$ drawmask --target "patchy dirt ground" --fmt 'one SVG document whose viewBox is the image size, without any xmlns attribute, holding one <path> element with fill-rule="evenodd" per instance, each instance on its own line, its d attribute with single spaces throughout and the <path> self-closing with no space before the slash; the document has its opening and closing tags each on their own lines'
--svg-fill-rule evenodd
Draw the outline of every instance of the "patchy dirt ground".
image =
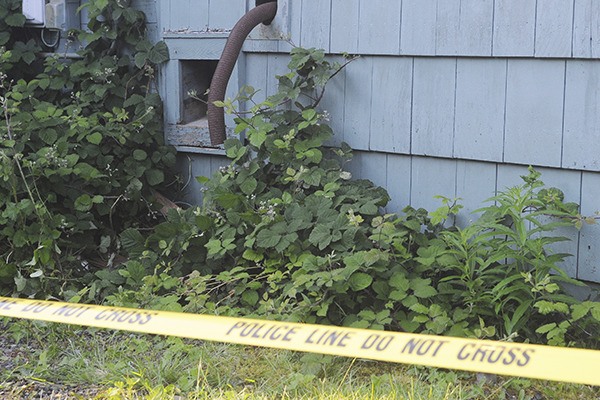
<svg viewBox="0 0 600 400">
<path fill-rule="evenodd" d="M 78 399 L 93 399 L 99 391 L 99 389 L 78 387 L 55 384 L 47 382 L 25 381 L 20 381 L 16 382 L 7 382 L 0 384 L 0 398 L 8 400 L 17 399 L 38 400 L 55 400 Z"/>
<path fill-rule="evenodd" d="M 16 399 L 39 400 L 93 399 L 102 389 L 99 387 L 91 387 L 60 384 L 23 376 L 20 372 L 19 366 L 31 362 L 33 349 L 35 351 L 35 343 L 16 343 L 6 333 L 0 331 L 0 399 L 5 400 L 18 400 Z M 0 329 L 7 329 L 0 325 Z"/>
</svg>

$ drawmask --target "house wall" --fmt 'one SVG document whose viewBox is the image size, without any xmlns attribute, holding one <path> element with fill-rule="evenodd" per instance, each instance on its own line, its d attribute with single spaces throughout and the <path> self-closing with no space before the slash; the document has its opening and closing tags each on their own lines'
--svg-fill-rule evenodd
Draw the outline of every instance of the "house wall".
<svg viewBox="0 0 600 400">
<path fill-rule="evenodd" d="M 458 217 L 461 224 L 475 217 L 469 213 L 498 191 L 518 183 L 530 164 L 541 170 L 543 180 L 564 190 L 568 201 L 580 202 L 583 214 L 591 214 L 600 209 L 600 142 L 599 92 L 600 70 L 600 2 L 588 0 L 279 0 L 279 11 L 273 27 L 257 29 L 245 45 L 228 90 L 233 96 L 242 85 L 251 84 L 265 96 L 277 90 L 274 75 L 286 71 L 290 42 L 298 46 L 324 48 L 333 60 L 345 52 L 362 55 L 331 82 L 321 107 L 329 111 L 335 135 L 332 145 L 345 141 L 356 150 L 355 159 L 349 167 L 355 176 L 368 178 L 388 189 L 392 198 L 388 211 L 399 211 L 406 205 L 431 209 L 441 204 L 434 196 L 461 197 L 466 210 Z M 182 105 L 185 95 L 182 70 L 192 60 L 218 60 L 229 29 L 255 3 L 251 0 L 147 0 L 156 7 L 158 35 L 168 43 L 172 59 L 163 70 L 161 91 L 165 101 L 168 140 L 179 148 L 184 171 L 206 175 L 225 162 L 220 150 L 207 149 L 206 127 L 182 125 Z M 600 227 L 591 224 L 580 231 L 566 230 L 562 232 L 573 240 L 555 249 L 574 254 L 564 266 L 572 276 L 600 283 Z M 187 189 L 191 201 L 200 201 L 199 188 L 192 179 Z"/>
</svg>

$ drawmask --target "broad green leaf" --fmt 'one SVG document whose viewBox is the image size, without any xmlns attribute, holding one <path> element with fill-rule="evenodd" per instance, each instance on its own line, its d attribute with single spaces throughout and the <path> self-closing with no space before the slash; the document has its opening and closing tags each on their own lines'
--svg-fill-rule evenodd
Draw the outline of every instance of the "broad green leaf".
<svg viewBox="0 0 600 400">
<path fill-rule="evenodd" d="M 91 143 L 95 145 L 99 145 L 101 142 L 103 138 L 102 134 L 98 132 L 95 132 L 91 134 L 86 136 L 86 140 Z"/>
<path fill-rule="evenodd" d="M 262 131 L 252 131 L 248 136 L 249 141 L 252 146 L 259 147 L 265 142 L 267 136 L 266 132 Z"/>
<path fill-rule="evenodd" d="M 282 235 L 273 231 L 272 229 L 266 228 L 260 231 L 257 235 L 257 239 L 256 244 L 261 247 L 266 248 L 272 248 L 276 246 L 280 242 Z"/>
<path fill-rule="evenodd" d="M 133 151 L 133 158 L 138 161 L 142 161 L 146 159 L 147 158 L 147 154 L 144 150 L 138 149 L 137 149 Z"/>
<path fill-rule="evenodd" d="M 436 289 L 430 285 L 431 281 L 430 279 L 416 278 L 410 281 L 410 285 L 413 290 L 414 296 L 421 298 L 427 298 L 435 296 L 437 293 Z"/>
<path fill-rule="evenodd" d="M 245 179 L 243 183 L 240 186 L 240 188 L 244 194 L 249 195 L 253 194 L 257 187 L 258 183 L 256 179 L 252 177 Z"/>
<path fill-rule="evenodd" d="M 549 332 L 557 327 L 557 324 L 555 323 L 550 323 L 543 325 L 535 330 L 537 331 L 535 332 L 543 334 Z"/>
<path fill-rule="evenodd" d="M 546 315 L 554 312 L 558 312 L 567 314 L 569 311 L 569 307 L 565 303 L 559 302 L 553 302 L 542 300 L 535 303 L 533 307 L 537 308 L 542 315 Z"/>
<path fill-rule="evenodd" d="M 221 244 L 221 241 L 217 239 L 211 239 L 206 243 L 205 247 L 206 247 L 208 251 L 208 255 L 215 255 L 220 253 L 223 248 Z"/>
<path fill-rule="evenodd" d="M 14 280 L 16 287 L 17 292 L 23 292 L 27 285 L 27 279 L 22 276 L 19 274 L 18 276 L 14 277 Z"/>
<path fill-rule="evenodd" d="M 92 197 L 87 194 L 83 194 L 76 199 L 74 205 L 76 210 L 83 212 L 85 212 L 89 211 L 92 207 L 93 203 L 92 202 Z"/>
<path fill-rule="evenodd" d="M 155 169 L 151 169 L 146 171 L 145 176 L 148 182 L 151 186 L 156 186 L 164 182 L 164 174 L 161 170 Z"/>
<path fill-rule="evenodd" d="M 14 27 L 21 27 L 25 24 L 26 20 L 26 19 L 25 15 L 16 13 L 7 16 L 4 21 L 7 25 Z"/>
<path fill-rule="evenodd" d="M 1 261 L 0 262 L 0 282 L 7 283 L 12 283 L 14 279 L 17 275 L 18 273 L 17 269 L 14 265 L 10 264 L 6 264 Z"/>
<path fill-rule="evenodd" d="M 429 308 L 424 305 L 419 303 L 415 303 L 409 307 L 409 309 L 418 313 L 428 315 L 429 313 Z"/>
<path fill-rule="evenodd" d="M 39 80 L 39 86 L 40 88 L 45 90 L 46 89 L 50 86 L 50 79 L 48 78 L 44 78 Z"/>
<path fill-rule="evenodd" d="M 309 236 L 309 242 L 320 249 L 324 249 L 326 247 L 331 243 L 332 238 L 331 229 L 324 225 L 320 224 L 316 225 Z"/>
<path fill-rule="evenodd" d="M 402 291 L 406 292 L 409 288 L 410 286 L 410 282 L 406 276 L 402 274 L 398 273 L 392 276 L 389 281 L 389 285 L 392 287 L 399 289 Z"/>
<path fill-rule="evenodd" d="M 8 32 L 0 32 L 0 46 L 4 46 L 10 39 L 10 33 Z"/>
<path fill-rule="evenodd" d="M 243 254 L 242 257 L 247 260 L 252 261 L 258 262 L 264 259 L 264 255 L 255 251 L 251 249 L 246 249 Z"/>
<path fill-rule="evenodd" d="M 204 185 L 209 182 L 210 182 L 210 178 L 209 178 L 205 176 L 199 176 L 197 177 L 196 178 L 197 182 L 198 182 L 203 185 Z"/>
<path fill-rule="evenodd" d="M 302 116 L 304 119 L 309 121 L 310 120 L 314 119 L 316 115 L 316 111 L 314 109 L 310 108 L 311 109 L 307 109 L 302 112 Z"/>
<path fill-rule="evenodd" d="M 237 206 L 240 202 L 240 195 L 239 195 L 232 193 L 223 193 L 216 196 L 215 195 L 215 200 L 218 205 L 226 209 L 232 208 Z"/>
<path fill-rule="evenodd" d="M 285 250 L 286 249 L 298 239 L 298 235 L 294 232 L 293 232 L 282 237 L 280 242 L 275 246 L 275 250 L 279 252 L 280 253 L 284 252 Z"/>
<path fill-rule="evenodd" d="M 584 303 L 576 304 L 571 306 L 572 311 L 571 316 L 574 321 L 578 320 L 582 318 L 592 309 L 593 303 L 589 302 L 582 302 Z"/>
<path fill-rule="evenodd" d="M 167 46 L 164 41 L 158 41 L 154 46 L 149 53 L 148 58 L 152 63 L 156 64 L 160 64 L 169 60 L 169 51 Z"/>
<path fill-rule="evenodd" d="M 255 306 L 258 303 L 259 299 L 259 295 L 257 291 L 255 290 L 247 290 L 242 293 L 242 300 L 246 303 L 251 306 Z"/>
<path fill-rule="evenodd" d="M 374 279 L 369 275 L 365 273 L 360 272 L 356 272 L 351 275 L 348 282 L 352 290 L 357 291 L 363 290 L 370 286 Z"/>
<path fill-rule="evenodd" d="M 121 233 L 120 238 L 121 243 L 122 247 L 126 250 L 130 257 L 134 258 L 136 257 L 140 257 L 145 249 L 145 238 L 139 231 L 135 229 L 129 228 Z"/>
<path fill-rule="evenodd" d="M 593 317 L 595 320 L 600 322 L 600 303 L 596 302 L 592 305 L 591 313 Z"/>
<path fill-rule="evenodd" d="M 51 145 L 55 143 L 58 138 L 58 134 L 55 129 L 44 129 L 39 131 L 39 136 L 46 144 Z"/>
<path fill-rule="evenodd" d="M 148 55 L 147 53 L 143 52 L 139 52 L 135 54 L 134 61 L 136 67 L 141 68 L 145 65 Z"/>
<path fill-rule="evenodd" d="M 389 295 L 389 299 L 392 300 L 396 301 L 400 301 L 407 297 L 407 292 L 402 290 L 393 290 Z"/>
</svg>

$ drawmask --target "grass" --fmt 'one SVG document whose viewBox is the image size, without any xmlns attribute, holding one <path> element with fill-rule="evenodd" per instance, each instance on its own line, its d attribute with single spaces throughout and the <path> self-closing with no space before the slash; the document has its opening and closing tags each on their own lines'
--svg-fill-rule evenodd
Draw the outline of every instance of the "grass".
<svg viewBox="0 0 600 400">
<path fill-rule="evenodd" d="M 12 344 L 12 353 L 0 352 L 0 365 L 9 366 L 0 370 L 0 398 L 53 398 L 39 396 L 41 390 L 70 393 L 69 397 L 55 398 L 134 399 L 406 399 L 520 399 L 600 399 L 600 388 L 580 385 L 480 375 L 469 373 L 294 352 L 110 331 L 38 322 L 0 320 L 4 346 Z"/>
</svg>

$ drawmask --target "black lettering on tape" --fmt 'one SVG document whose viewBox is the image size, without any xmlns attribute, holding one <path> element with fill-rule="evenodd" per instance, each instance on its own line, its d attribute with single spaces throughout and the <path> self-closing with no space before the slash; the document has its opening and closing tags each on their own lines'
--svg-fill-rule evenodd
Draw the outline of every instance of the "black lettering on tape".
<svg viewBox="0 0 600 400">
<path fill-rule="evenodd" d="M 266 323 L 261 323 L 255 322 L 249 323 L 238 321 L 226 332 L 226 337 L 234 333 L 241 337 L 250 337 L 260 339 L 267 339 L 273 341 L 281 340 L 282 341 L 291 341 L 293 335 L 297 333 L 298 328 L 285 325 L 279 326 L 275 325 L 271 325 L 268 329 L 264 330 L 267 325 Z"/>
<path fill-rule="evenodd" d="M 241 337 L 246 337 L 253 333 L 255 329 L 260 325 L 254 321 L 253 323 L 247 324 L 242 330 L 240 334 Z"/>
<path fill-rule="evenodd" d="M 478 355 L 479 356 L 479 360 L 478 361 L 481 362 L 485 361 L 486 357 L 488 356 L 488 352 L 489 348 L 486 347 L 488 346 L 482 346 L 478 348 L 477 348 L 472 358 L 473 361 L 477 361 L 477 359 Z"/>
<path fill-rule="evenodd" d="M 422 356 L 428 355 L 433 357 L 437 356 L 438 353 L 444 344 L 448 343 L 450 342 L 447 340 L 427 339 L 423 339 L 411 338 L 406 344 L 401 352 L 404 353 L 412 354 L 416 352 L 417 355 Z"/>
<path fill-rule="evenodd" d="M 129 322 L 129 319 L 134 316 L 139 314 L 138 313 L 134 311 L 132 312 L 126 312 L 117 319 L 118 322 Z"/>
<path fill-rule="evenodd" d="M 475 345 L 471 343 L 464 345 L 459 352 L 457 356 L 458 359 L 461 360 L 465 360 L 470 357 L 470 353 L 467 350 L 468 347 L 474 347 Z"/>
<path fill-rule="evenodd" d="M 516 358 L 515 349 L 509 349 L 508 354 L 508 360 L 507 358 L 503 359 L 502 363 L 505 365 L 511 365 Z"/>
<path fill-rule="evenodd" d="M 256 338 L 258 339 L 262 338 L 260 336 L 262 332 L 262 331 L 266 324 L 262 323 L 260 324 L 259 324 L 253 332 L 251 336 L 252 338 Z"/>
<path fill-rule="evenodd" d="M 58 315 L 62 316 L 67 317 L 75 316 L 77 318 L 79 317 L 84 313 L 92 307 L 87 306 L 83 306 L 77 305 L 73 306 L 69 305 L 65 305 L 51 313 L 54 315 Z"/>
<path fill-rule="evenodd" d="M 497 346 L 497 347 L 493 349 L 487 360 L 488 363 L 494 364 L 498 362 L 503 355 L 505 351 L 506 350 L 504 346 Z"/>
<path fill-rule="evenodd" d="M 11 309 L 12 306 L 17 304 L 17 302 L 16 301 L 8 300 L 9 301 L 0 300 L 0 309 L 8 310 L 12 310 Z"/>
<path fill-rule="evenodd" d="M 95 316 L 95 320 L 106 321 L 133 324 L 144 325 L 151 321 L 153 314 L 158 316 L 158 313 L 151 313 L 143 311 L 128 311 L 122 310 L 108 309 L 102 311 Z"/>
<path fill-rule="evenodd" d="M 482 363 L 495 364 L 500 361 L 507 366 L 515 364 L 520 367 L 526 366 L 531 360 L 531 355 L 536 351 L 532 349 L 526 349 L 524 350 L 518 347 L 514 348 L 509 348 L 508 351 L 506 346 L 499 345 L 477 344 L 470 343 L 463 346 L 460 350 L 457 356 L 457 360 L 468 360 Z"/>
<path fill-rule="evenodd" d="M 525 366 L 530 362 L 531 358 L 529 353 L 533 353 L 536 351 L 533 349 L 526 349 L 528 350 L 524 350 L 522 355 L 524 360 L 520 361 L 517 361 L 517 365 L 521 367 Z"/>
<path fill-rule="evenodd" d="M 246 325 L 246 323 L 244 322 L 238 321 L 240 322 L 236 322 L 227 332 L 226 335 L 229 335 L 233 330 L 242 328 L 242 327 Z"/>
<path fill-rule="evenodd" d="M 295 327 L 291 328 L 292 329 L 286 327 L 287 331 L 282 339 L 282 341 L 284 341 L 288 342 L 292 340 L 292 336 L 297 333 L 297 329 L 299 329 Z"/>
<path fill-rule="evenodd" d="M 394 338 L 393 336 L 389 335 L 383 336 L 379 334 L 371 334 L 362 344 L 361 348 L 366 350 L 371 349 L 375 346 L 375 350 L 380 351 L 384 351 L 390 345 Z"/>
<path fill-rule="evenodd" d="M 143 315 L 145 318 L 145 320 L 141 321 L 138 322 L 139 325 L 144 325 L 148 323 L 152 320 L 152 316 L 155 315 L 155 316 L 159 314 L 157 313 L 144 313 Z"/>
<path fill-rule="evenodd" d="M 44 311 L 53 305 L 51 303 L 35 302 L 25 306 L 22 310 L 24 312 L 31 312 L 36 314 Z"/>
<path fill-rule="evenodd" d="M 346 347 L 347 345 L 347 341 L 352 338 L 352 333 L 347 331 L 324 329 L 314 329 L 305 341 L 305 343 L 312 344 L 327 346 Z"/>
<path fill-rule="evenodd" d="M 276 327 L 269 337 L 270 340 L 279 340 L 279 338 L 283 335 L 279 333 L 278 333 L 281 328 L 282 330 L 282 327 Z"/>
</svg>

